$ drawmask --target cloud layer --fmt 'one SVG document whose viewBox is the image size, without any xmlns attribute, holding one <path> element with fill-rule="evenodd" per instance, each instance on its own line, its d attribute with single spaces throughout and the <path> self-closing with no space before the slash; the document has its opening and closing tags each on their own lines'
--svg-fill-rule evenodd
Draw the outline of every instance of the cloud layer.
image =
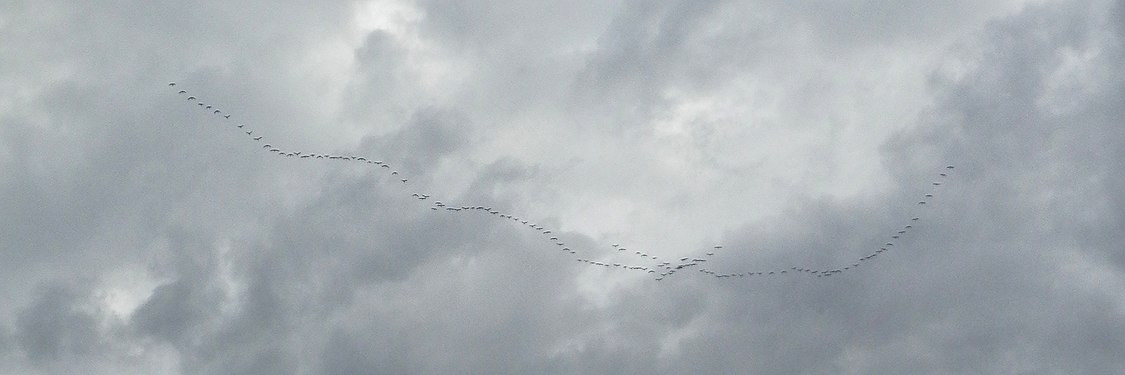
<svg viewBox="0 0 1125 375">
<path fill-rule="evenodd" d="M 19 2 L 0 7 L 0 292 L 0 373 L 181 373 L 192 374 L 603 373 L 1104 374 L 1125 372 L 1119 349 L 1125 347 L 1125 129 L 1125 4 L 1119 1 L 995 2 L 624 2 L 385 2 Z M 711 252 L 706 261 L 655 282 L 654 274 L 591 265 L 576 260 L 651 265 L 633 251 L 670 260 Z M 478 210 L 430 210 L 434 200 L 491 207 L 550 229 L 575 255 L 523 224 Z M 375 164 L 276 156 L 256 142 L 306 154 L 359 155 L 392 165 L 398 176 Z M 789 268 L 836 269 L 871 254 L 906 224 L 914 224 L 889 250 L 846 272 L 821 278 Z M 724 273 L 787 269 L 792 274 L 715 278 L 695 268 Z M 222 110 L 230 119 L 204 112 L 178 89 Z"/>
</svg>

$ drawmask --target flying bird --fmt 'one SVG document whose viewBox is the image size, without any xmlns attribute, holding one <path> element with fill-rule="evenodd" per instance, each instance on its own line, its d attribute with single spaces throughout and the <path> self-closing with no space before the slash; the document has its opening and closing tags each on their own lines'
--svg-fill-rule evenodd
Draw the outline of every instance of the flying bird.
<svg viewBox="0 0 1125 375">
<path fill-rule="evenodd" d="M 175 82 L 171 82 L 167 85 L 170 86 L 175 86 L 176 84 Z"/>
<path fill-rule="evenodd" d="M 197 98 L 193 96 L 190 96 L 186 99 L 190 101 L 191 100 L 196 100 Z"/>
<path fill-rule="evenodd" d="M 260 136 L 257 136 L 259 137 L 254 137 L 253 140 L 257 141 L 262 139 L 264 137 Z"/>
<path fill-rule="evenodd" d="M 185 90 L 181 90 L 177 93 L 180 94 L 184 94 L 188 92 Z"/>
</svg>

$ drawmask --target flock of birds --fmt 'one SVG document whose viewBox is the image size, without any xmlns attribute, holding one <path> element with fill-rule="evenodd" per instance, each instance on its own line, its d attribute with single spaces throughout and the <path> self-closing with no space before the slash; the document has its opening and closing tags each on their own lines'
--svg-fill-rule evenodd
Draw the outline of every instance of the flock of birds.
<svg viewBox="0 0 1125 375">
<path fill-rule="evenodd" d="M 443 202 L 426 193 L 414 192 L 410 195 L 415 200 L 432 202 L 428 208 L 433 211 L 456 213 L 475 213 L 488 215 L 513 222 L 536 232 L 563 253 L 574 255 L 576 260 L 590 266 L 642 272 L 650 275 L 658 281 L 678 273 L 693 270 L 699 273 L 717 278 L 738 278 L 779 277 L 783 275 L 800 275 L 820 277 L 832 277 L 859 268 L 892 249 L 896 241 L 913 231 L 920 220 L 919 216 L 912 217 L 908 223 L 900 227 L 881 245 L 874 250 L 842 266 L 822 268 L 793 267 L 774 269 L 732 272 L 720 272 L 706 266 L 711 257 L 724 246 L 715 245 L 698 256 L 685 256 L 666 259 L 642 251 L 632 250 L 617 243 L 610 245 L 615 253 L 631 255 L 636 258 L 638 263 L 613 262 L 579 256 L 579 251 L 568 245 L 553 230 L 528 219 L 481 205 L 461 205 Z M 186 90 L 178 89 L 178 94 L 186 95 L 186 100 L 208 113 L 228 122 L 260 146 L 262 150 L 284 158 L 329 160 L 334 161 L 366 164 L 390 174 L 396 181 L 408 186 L 410 180 L 387 162 L 357 155 L 318 153 L 285 150 L 266 141 L 262 135 L 256 133 L 245 124 L 230 119 L 232 115 L 189 94 Z M 942 185 L 943 181 L 955 167 L 949 164 L 931 184 L 935 188 Z M 922 206 L 935 196 L 927 192 L 916 204 Z M 171 81 L 168 86 L 175 88 L 177 84 Z"/>
</svg>

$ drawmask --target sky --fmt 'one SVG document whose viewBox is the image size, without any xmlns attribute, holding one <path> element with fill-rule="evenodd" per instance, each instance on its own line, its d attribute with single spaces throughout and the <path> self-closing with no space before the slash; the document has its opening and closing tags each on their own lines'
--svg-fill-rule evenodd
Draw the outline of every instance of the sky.
<svg viewBox="0 0 1125 375">
<path fill-rule="evenodd" d="M 510 1 L 17 1 L 0 4 L 0 374 L 608 374 L 1125 374 L 1125 1 Z"/>
</svg>

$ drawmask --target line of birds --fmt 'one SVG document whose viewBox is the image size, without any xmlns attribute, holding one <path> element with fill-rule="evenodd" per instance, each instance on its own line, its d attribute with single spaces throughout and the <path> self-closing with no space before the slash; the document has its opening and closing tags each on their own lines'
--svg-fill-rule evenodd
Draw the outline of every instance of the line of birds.
<svg viewBox="0 0 1125 375">
<path fill-rule="evenodd" d="M 914 216 L 877 249 L 842 266 L 823 268 L 794 267 L 776 269 L 736 272 L 720 272 L 706 266 L 709 259 L 717 251 L 723 249 L 723 245 L 715 245 L 701 256 L 688 256 L 666 259 L 642 251 L 632 250 L 614 242 L 611 246 L 615 253 L 634 256 L 648 264 L 642 265 L 577 257 L 576 261 L 597 267 L 643 272 L 648 274 L 658 281 L 682 271 L 694 269 L 699 273 L 717 278 L 772 277 L 783 275 L 804 275 L 820 277 L 832 277 L 861 267 L 894 248 L 894 242 L 915 229 L 921 218 Z M 445 203 L 425 193 L 413 192 L 410 196 L 416 200 L 432 202 L 428 209 L 434 211 L 456 213 L 481 213 L 512 221 L 535 231 L 562 252 L 577 256 L 578 251 L 565 243 L 554 231 L 527 219 L 482 205 L 461 205 Z M 244 124 L 232 121 L 232 125 L 252 140 L 258 143 L 262 149 L 282 157 L 298 159 L 322 159 L 367 164 L 387 172 L 399 182 L 409 187 L 409 180 L 387 162 L 362 156 L 321 153 L 306 153 L 299 151 L 286 151 L 265 141 L 263 136 L 257 135 Z M 232 115 L 200 101 L 185 90 L 179 89 L 177 94 L 188 95 L 186 99 L 210 114 L 218 116 L 224 120 L 231 120 Z M 949 165 L 938 176 L 938 180 L 931 183 L 933 187 L 940 186 L 955 166 Z M 916 205 L 922 206 L 935 196 L 927 192 Z M 174 87 L 178 85 L 171 81 L 167 86 Z"/>
</svg>

